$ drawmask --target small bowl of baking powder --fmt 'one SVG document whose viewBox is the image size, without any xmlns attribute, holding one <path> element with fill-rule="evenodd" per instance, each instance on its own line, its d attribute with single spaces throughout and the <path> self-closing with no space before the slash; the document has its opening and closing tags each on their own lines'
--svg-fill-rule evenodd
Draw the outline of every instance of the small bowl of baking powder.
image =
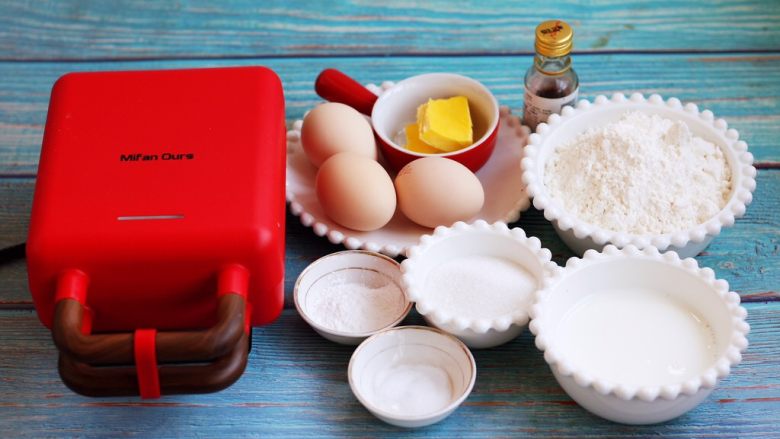
<svg viewBox="0 0 780 439">
<path fill-rule="evenodd" d="M 563 109 L 561 115 L 553 115 L 531 135 L 522 160 L 523 179 L 537 209 L 543 210 L 564 242 L 576 253 L 581 254 L 588 249 L 599 250 L 609 243 L 621 248 L 631 244 L 639 248 L 655 247 L 661 251 L 673 250 L 683 257 L 694 256 L 704 249 L 719 232 L 744 214 L 756 185 L 753 157 L 735 129 L 728 127 L 726 121 L 692 103 L 682 104 L 678 98 L 663 99 L 658 95 L 644 96 L 636 92 L 629 97 L 619 93 L 609 98 L 600 95 L 592 102 L 584 100 Z"/>
<path fill-rule="evenodd" d="M 411 310 L 412 304 L 407 298 L 401 286 L 401 276 L 399 262 L 378 253 L 356 250 L 349 250 L 326 255 L 311 264 L 299 275 L 294 288 L 294 300 L 296 308 L 301 316 L 314 330 L 327 339 L 341 344 L 356 345 L 371 335 L 399 324 Z"/>
</svg>

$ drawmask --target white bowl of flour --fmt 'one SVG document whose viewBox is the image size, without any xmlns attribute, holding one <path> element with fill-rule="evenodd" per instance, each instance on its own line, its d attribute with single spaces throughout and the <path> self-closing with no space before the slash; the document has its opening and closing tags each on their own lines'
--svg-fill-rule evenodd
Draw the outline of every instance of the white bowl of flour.
<svg viewBox="0 0 780 439">
<path fill-rule="evenodd" d="M 752 200 L 756 171 L 752 164 L 753 158 L 736 130 L 728 128 L 726 122 L 707 110 L 700 112 L 695 103 L 683 105 L 676 97 L 664 101 L 658 94 L 647 98 L 637 93 L 628 98 L 621 94 L 608 98 L 599 95 L 593 103 L 582 99 L 575 108 L 565 107 L 561 115 L 554 115 L 530 137 L 522 163 L 523 177 L 536 206 L 551 221 L 562 240 L 575 252 L 581 255 L 587 249 L 600 249 L 609 243 L 621 247 L 632 244 L 640 248 L 655 247 L 662 251 L 673 250 L 683 257 L 694 256 L 704 249 L 723 227 L 730 226 L 745 213 L 746 207 Z"/>
<path fill-rule="evenodd" d="M 536 302 L 531 308 L 530 330 L 536 337 L 535 341 L 559 383 L 576 402 L 594 414 L 616 422 L 632 424 L 645 424 L 663 422 L 681 415 L 699 404 L 742 358 L 742 353 L 747 349 L 749 326 L 738 294 L 730 291 L 727 281 L 716 279 L 712 269 L 699 267 L 693 258 L 681 259 L 673 252 L 660 253 L 653 246 L 641 251 L 630 245 L 623 249 L 608 245 L 601 254 L 589 249 L 582 259 L 572 257 L 563 269 L 535 297 Z"/>
<path fill-rule="evenodd" d="M 489 348 L 508 342 L 520 334 L 528 322 L 528 311 L 534 292 L 542 287 L 544 280 L 560 268 L 551 260 L 551 254 L 536 237 L 527 237 L 521 228 L 509 229 L 506 223 L 499 222 L 492 224 L 479 220 L 471 224 L 457 222 L 451 227 L 437 227 L 432 235 L 422 236 L 420 244 L 408 250 L 408 258 L 401 265 L 403 284 L 410 300 L 416 302 L 416 309 L 428 323 L 458 337 L 471 348 Z"/>
</svg>

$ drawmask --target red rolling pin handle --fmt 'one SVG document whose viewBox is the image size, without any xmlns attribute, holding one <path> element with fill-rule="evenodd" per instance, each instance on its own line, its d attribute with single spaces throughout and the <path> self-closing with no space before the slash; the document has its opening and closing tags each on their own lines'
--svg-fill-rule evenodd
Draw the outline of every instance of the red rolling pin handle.
<svg viewBox="0 0 780 439">
<path fill-rule="evenodd" d="M 336 102 L 345 104 L 353 108 L 366 115 L 370 116 L 374 105 L 378 96 L 350 77 L 338 70 L 330 68 L 322 71 L 318 76 L 315 82 L 315 90 L 318 95 L 329 102 Z"/>
</svg>

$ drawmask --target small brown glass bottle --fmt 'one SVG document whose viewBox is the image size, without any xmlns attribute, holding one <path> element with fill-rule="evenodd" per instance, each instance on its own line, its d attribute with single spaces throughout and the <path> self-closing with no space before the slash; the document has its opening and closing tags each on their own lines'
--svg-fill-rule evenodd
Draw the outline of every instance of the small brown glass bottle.
<svg viewBox="0 0 780 439">
<path fill-rule="evenodd" d="M 573 29 L 566 23 L 559 20 L 544 21 L 536 28 L 535 41 L 535 53 L 534 62 L 525 75 L 524 112 L 524 123 L 534 131 L 538 124 L 546 121 L 550 114 L 557 113 L 565 106 L 574 104 L 577 98 L 579 82 L 577 74 L 571 66 L 572 62 L 570 57 L 573 41 Z"/>
</svg>

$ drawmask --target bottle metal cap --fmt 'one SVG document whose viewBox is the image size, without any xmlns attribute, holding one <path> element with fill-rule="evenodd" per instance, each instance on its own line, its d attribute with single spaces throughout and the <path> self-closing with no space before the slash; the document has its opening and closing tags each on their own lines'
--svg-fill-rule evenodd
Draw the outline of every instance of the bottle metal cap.
<svg viewBox="0 0 780 439">
<path fill-rule="evenodd" d="M 573 30 L 566 22 L 559 20 L 550 20 L 541 23 L 536 27 L 535 42 L 535 51 L 540 55 L 547 57 L 559 57 L 567 55 L 571 52 L 573 45 Z"/>
</svg>

